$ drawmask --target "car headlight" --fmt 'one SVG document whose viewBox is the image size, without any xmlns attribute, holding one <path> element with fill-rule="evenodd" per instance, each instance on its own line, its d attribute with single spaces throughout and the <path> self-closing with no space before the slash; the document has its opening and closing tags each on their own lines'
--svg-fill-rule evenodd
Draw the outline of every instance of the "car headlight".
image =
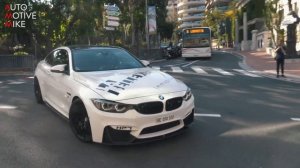
<svg viewBox="0 0 300 168">
<path fill-rule="evenodd" d="M 118 113 L 124 113 L 130 109 L 134 108 L 133 107 L 132 105 L 129 105 L 116 102 L 100 99 L 91 99 L 91 100 L 97 109 L 98 109 L 105 112 Z"/>
<path fill-rule="evenodd" d="M 183 95 L 183 100 L 187 101 L 192 97 L 192 93 L 190 88 L 188 88 L 184 96 Z"/>
</svg>

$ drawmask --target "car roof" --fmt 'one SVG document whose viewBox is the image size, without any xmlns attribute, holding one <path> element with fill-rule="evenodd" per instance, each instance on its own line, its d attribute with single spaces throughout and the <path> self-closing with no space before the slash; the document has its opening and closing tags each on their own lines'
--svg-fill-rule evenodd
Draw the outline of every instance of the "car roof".
<svg viewBox="0 0 300 168">
<path fill-rule="evenodd" d="M 71 50 L 84 49 L 88 49 L 103 48 L 115 48 L 122 49 L 121 47 L 113 46 L 107 46 L 93 45 L 73 45 L 69 46 L 65 46 L 67 47 L 71 49 Z"/>
</svg>

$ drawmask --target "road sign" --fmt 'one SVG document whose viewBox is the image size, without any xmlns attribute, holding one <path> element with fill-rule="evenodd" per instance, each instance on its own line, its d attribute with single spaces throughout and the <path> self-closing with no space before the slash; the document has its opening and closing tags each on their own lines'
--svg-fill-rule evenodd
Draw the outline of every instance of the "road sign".
<svg viewBox="0 0 300 168">
<path fill-rule="evenodd" d="M 107 25 L 110 26 L 116 27 L 119 26 L 119 22 L 115 21 L 108 20 Z"/>
<path fill-rule="evenodd" d="M 120 20 L 119 17 L 111 16 L 107 16 L 107 19 L 110 20 L 119 21 Z"/>
<path fill-rule="evenodd" d="M 119 16 L 120 14 L 120 12 L 116 11 L 106 11 L 106 14 L 110 16 Z"/>
<path fill-rule="evenodd" d="M 105 27 L 106 30 L 114 31 L 115 29 L 115 27 Z"/>
<path fill-rule="evenodd" d="M 115 5 L 104 4 L 104 8 L 108 11 L 115 11 L 119 12 L 120 11 L 119 7 L 114 4 Z"/>
<path fill-rule="evenodd" d="M 115 30 L 115 27 L 117 27 L 121 24 L 119 24 L 119 20 L 120 20 L 118 16 L 122 13 L 121 12 L 119 8 L 116 4 L 110 5 L 112 4 L 104 4 L 105 11 L 103 17 L 104 15 L 104 24 L 102 24 L 106 27 L 103 27 L 107 30 Z"/>
</svg>

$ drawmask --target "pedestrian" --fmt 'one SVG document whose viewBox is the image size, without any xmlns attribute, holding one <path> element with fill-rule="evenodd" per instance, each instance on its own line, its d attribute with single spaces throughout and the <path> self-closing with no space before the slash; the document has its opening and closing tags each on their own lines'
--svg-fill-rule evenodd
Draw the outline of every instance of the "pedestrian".
<svg viewBox="0 0 300 168">
<path fill-rule="evenodd" d="M 276 55 L 275 58 L 276 62 L 277 78 L 279 77 L 279 69 L 281 69 L 281 76 L 284 77 L 285 77 L 284 72 L 284 66 L 286 51 L 284 45 L 283 47 L 283 42 L 280 42 L 276 49 L 275 50 Z"/>
</svg>

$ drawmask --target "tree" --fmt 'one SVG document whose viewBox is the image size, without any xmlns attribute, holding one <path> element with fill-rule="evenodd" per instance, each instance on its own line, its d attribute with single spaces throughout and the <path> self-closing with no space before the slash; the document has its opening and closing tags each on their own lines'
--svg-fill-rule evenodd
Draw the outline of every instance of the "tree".
<svg viewBox="0 0 300 168">
<path fill-rule="evenodd" d="M 284 39 L 284 32 L 281 28 L 282 15 L 284 15 L 280 12 L 278 12 L 279 7 L 279 3 L 277 3 L 281 0 L 268 0 L 265 5 L 266 5 L 266 7 L 264 11 L 265 21 L 267 27 L 271 32 L 271 37 L 272 43 L 276 45 L 277 44 Z M 277 34 L 277 38 L 275 40 L 275 34 Z M 271 47 L 270 45 L 269 47 Z"/>
<path fill-rule="evenodd" d="M 134 47 L 139 48 L 139 47 L 145 39 L 145 0 L 96 0 L 53 0 L 49 1 L 41 0 L 14 0 L 14 3 L 33 4 L 33 10 L 37 12 L 37 20 L 26 20 L 26 28 L 22 29 L 8 29 L 2 26 L 0 26 L 0 51 L 8 50 L 14 46 L 19 45 L 25 46 L 25 50 L 32 54 L 37 43 L 38 55 L 43 55 L 43 56 L 55 47 L 63 45 L 82 44 L 109 44 L 107 43 L 121 45 L 126 47 L 131 42 Z M 114 31 L 106 31 L 103 24 L 104 18 L 103 19 L 104 3 L 116 4 L 121 9 L 120 22 L 120 26 Z M 148 0 L 150 5 L 156 5 L 158 31 L 165 32 L 165 21 L 167 0 Z M 11 0 L 0 0 L 0 6 L 11 3 Z M 0 15 L 5 16 L 5 11 L 0 9 Z M 0 24 L 2 25 L 5 21 L 0 19 Z M 131 34 L 131 40 L 128 38 Z M 4 45 L 8 47 L 3 47 Z"/>
<path fill-rule="evenodd" d="M 215 36 L 215 37 L 219 37 L 220 33 L 219 34 L 219 29 L 220 23 L 224 21 L 224 16 L 219 10 L 215 9 L 211 11 L 206 11 L 205 14 L 206 16 L 202 24 L 202 26 L 205 26 L 210 27 Z"/>
<path fill-rule="evenodd" d="M 164 39 L 171 39 L 173 34 L 173 30 L 175 29 L 175 23 L 170 22 L 166 22 L 166 23 L 160 26 L 160 30 L 159 31 L 161 35 L 161 38 Z"/>
</svg>

